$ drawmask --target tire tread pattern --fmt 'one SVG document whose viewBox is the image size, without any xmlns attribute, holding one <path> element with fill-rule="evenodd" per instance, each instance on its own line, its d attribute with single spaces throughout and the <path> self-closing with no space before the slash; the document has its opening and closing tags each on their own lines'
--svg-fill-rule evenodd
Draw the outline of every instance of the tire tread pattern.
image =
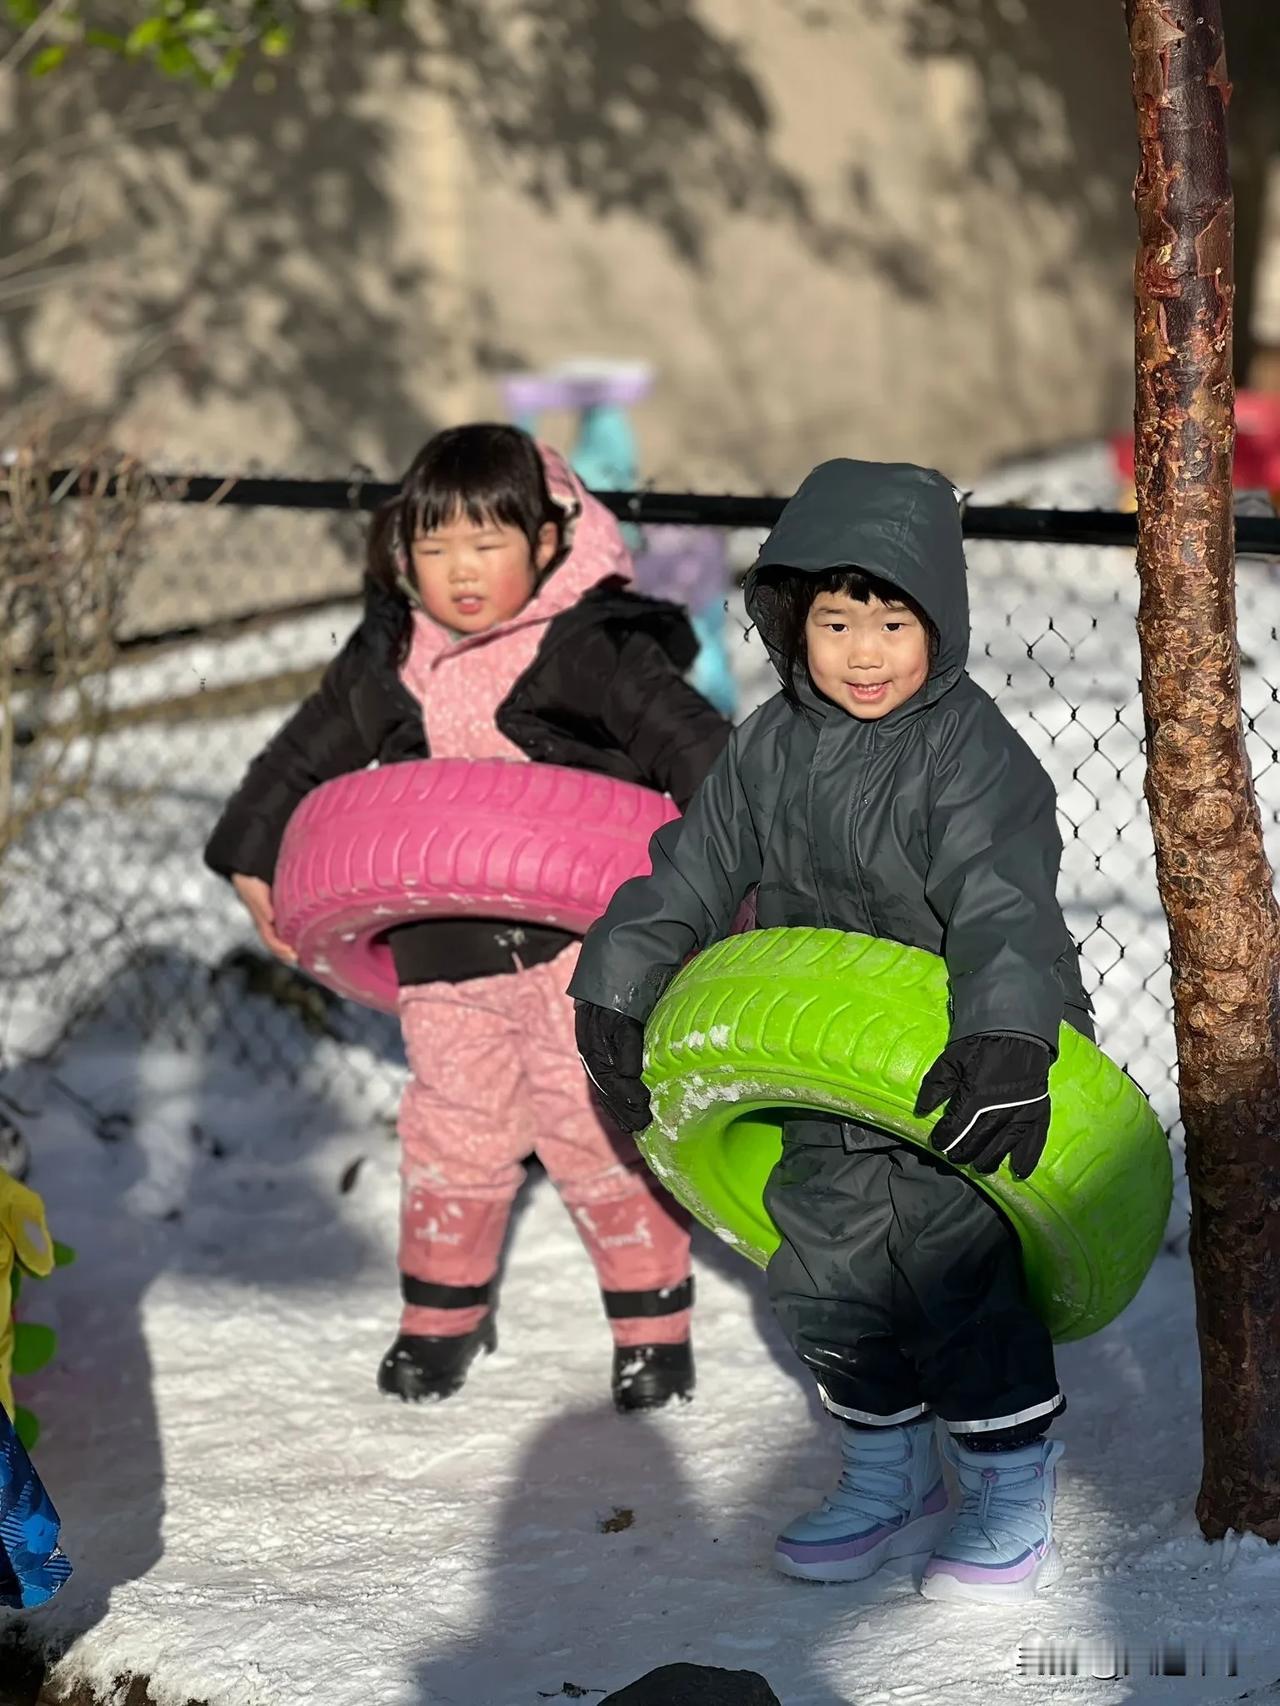
<svg viewBox="0 0 1280 1706">
<path fill-rule="evenodd" d="M 305 797 L 285 830 L 273 892 L 278 928 L 313 976 L 341 994 L 386 1011 L 396 1011 L 397 987 L 389 950 L 381 939 L 390 927 L 420 918 L 474 915 L 553 925 L 580 934 L 602 913 L 621 883 L 648 870 L 648 844 L 655 831 L 678 814 L 669 798 L 627 782 L 556 766 L 495 760 L 416 760 L 354 773 L 324 784 Z"/>
</svg>

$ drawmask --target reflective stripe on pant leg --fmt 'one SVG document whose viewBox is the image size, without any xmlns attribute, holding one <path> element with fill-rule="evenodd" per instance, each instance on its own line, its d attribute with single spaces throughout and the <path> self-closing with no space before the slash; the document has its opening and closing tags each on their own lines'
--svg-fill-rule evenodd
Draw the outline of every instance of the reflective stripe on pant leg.
<svg viewBox="0 0 1280 1706">
<path fill-rule="evenodd" d="M 867 1426 L 897 1426 L 916 1419 L 929 1413 L 929 1406 L 922 1402 L 890 1415 L 873 1414 L 840 1404 L 834 1401 L 820 1379 L 817 1383 L 821 1400 L 828 1412 L 843 1420 Z"/>
<path fill-rule="evenodd" d="M 1065 1400 L 1060 1392 L 1052 1398 L 1022 1410 L 999 1416 L 974 1420 L 958 1421 L 942 1416 L 944 1424 L 952 1434 L 987 1433 L 1015 1428 L 1032 1421 L 1054 1417 L 1066 1409 Z"/>
</svg>

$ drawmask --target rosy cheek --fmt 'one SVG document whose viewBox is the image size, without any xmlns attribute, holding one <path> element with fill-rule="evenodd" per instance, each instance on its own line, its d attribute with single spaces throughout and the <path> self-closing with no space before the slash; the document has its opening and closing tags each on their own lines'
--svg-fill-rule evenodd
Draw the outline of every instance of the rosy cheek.
<svg viewBox="0 0 1280 1706">
<path fill-rule="evenodd" d="M 513 610 L 519 609 L 532 595 L 534 588 L 532 577 L 522 565 L 517 564 L 506 567 L 498 578 L 495 590 L 504 605 Z"/>
</svg>

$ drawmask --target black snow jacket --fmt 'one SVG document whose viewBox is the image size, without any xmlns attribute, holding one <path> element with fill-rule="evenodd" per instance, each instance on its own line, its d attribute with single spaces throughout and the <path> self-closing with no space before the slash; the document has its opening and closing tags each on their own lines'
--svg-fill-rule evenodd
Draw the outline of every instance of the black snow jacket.
<svg viewBox="0 0 1280 1706">
<path fill-rule="evenodd" d="M 786 507 L 747 582 L 748 609 L 778 663 L 772 590 L 763 571 L 781 565 L 815 573 L 854 565 L 894 585 L 928 613 L 941 637 L 929 679 L 918 694 L 880 720 L 859 720 L 821 698 L 806 678 L 797 682 L 799 708 L 778 693 L 736 730 L 683 818 L 654 837 L 652 876 L 627 883 L 586 939 L 571 990 L 574 996 L 645 1019 L 685 957 L 728 933 L 744 898 L 754 886 L 758 926 L 825 926 L 887 938 L 945 955 L 950 977 L 953 1038 L 1000 1031 L 1037 1035 L 1055 1049 L 1062 1020 L 1092 1035 L 1078 963 L 1055 893 L 1062 848 L 1053 787 L 1039 763 L 988 696 L 965 673 L 969 644 L 968 598 L 959 511 L 950 484 L 938 473 L 916 467 L 835 460 L 816 468 Z"/>
<path fill-rule="evenodd" d="M 636 594 L 619 581 L 605 581 L 551 621 L 532 664 L 517 680 L 495 719 L 501 732 L 533 760 L 601 773 L 666 792 L 684 808 L 726 742 L 730 725 L 683 678 L 697 653 L 697 640 L 681 608 Z M 408 601 L 367 581 L 364 618 L 312 693 L 260 753 L 225 808 L 204 851 L 207 865 L 224 877 L 243 872 L 271 882 L 285 826 L 303 796 L 323 782 L 367 766 L 430 757 L 422 708 L 400 679 L 399 666 L 410 616 Z M 510 949 L 500 922 L 443 920 L 414 923 L 389 933 L 401 984 L 444 978 L 455 981 L 512 969 Z M 550 958 L 575 938 L 562 931 L 525 926 L 524 962 Z"/>
</svg>

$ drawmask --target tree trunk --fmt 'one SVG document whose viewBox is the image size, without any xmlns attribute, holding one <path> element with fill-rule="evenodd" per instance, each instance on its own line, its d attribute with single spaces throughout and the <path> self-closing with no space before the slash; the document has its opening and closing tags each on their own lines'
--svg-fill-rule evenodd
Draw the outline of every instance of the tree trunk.
<svg viewBox="0 0 1280 1706">
<path fill-rule="evenodd" d="M 1147 796 L 1155 836 L 1157 875 L 1170 930 L 1175 1022 L 1192 1207 L 1192 1242 L 1202 1372 L 1205 1466 L 1196 1513 L 1210 1539 L 1236 1528 L 1280 1540 L 1280 924 L 1244 740 L 1236 630 L 1231 484 L 1234 431 L 1232 370 L 1233 214 L 1226 142 L 1227 83 L 1221 0 L 1126 0 L 1140 145 L 1136 198 L 1140 234 L 1136 270 L 1136 423 L 1142 685 L 1148 749 Z"/>
</svg>

